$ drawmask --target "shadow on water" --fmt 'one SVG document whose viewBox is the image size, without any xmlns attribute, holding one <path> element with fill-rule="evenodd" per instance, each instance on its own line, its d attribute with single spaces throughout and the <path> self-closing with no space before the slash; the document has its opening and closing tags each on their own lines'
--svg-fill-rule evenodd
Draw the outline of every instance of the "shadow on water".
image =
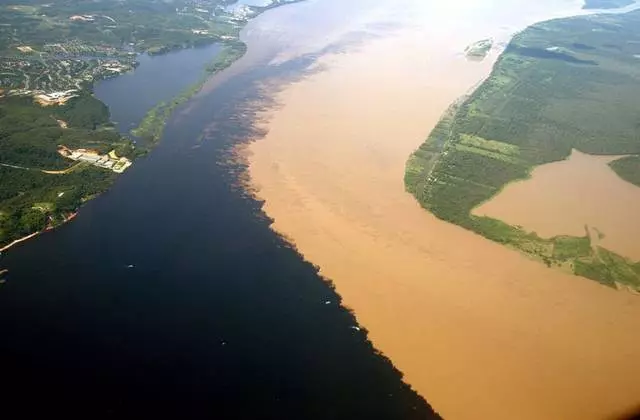
<svg viewBox="0 0 640 420">
<path fill-rule="evenodd" d="M 285 81 L 308 70 L 313 58 L 305 57 L 274 67 L 260 67 L 235 75 L 183 107 L 167 126 L 161 145 L 146 158 L 140 160 L 105 194 L 86 205 L 74 222 L 16 248 L 3 257 L 3 265 L 10 269 L 9 281 L 0 288 L 0 350 L 5 388 L 0 413 L 19 408 L 23 416 L 42 413 L 121 417 L 126 414 L 219 418 L 384 419 L 437 418 L 430 406 L 401 380 L 401 374 L 368 342 L 365 329 L 358 329 L 354 316 L 342 306 L 335 290 L 287 242 L 273 232 L 259 202 L 241 187 L 245 163 L 232 157 L 237 143 L 262 135 L 253 123 L 258 112 L 269 104 L 260 93 L 259 81 L 270 77 Z"/>
<path fill-rule="evenodd" d="M 627 413 L 622 416 L 616 418 L 613 420 L 640 420 L 640 405 L 633 410 L 631 410 Z"/>
</svg>

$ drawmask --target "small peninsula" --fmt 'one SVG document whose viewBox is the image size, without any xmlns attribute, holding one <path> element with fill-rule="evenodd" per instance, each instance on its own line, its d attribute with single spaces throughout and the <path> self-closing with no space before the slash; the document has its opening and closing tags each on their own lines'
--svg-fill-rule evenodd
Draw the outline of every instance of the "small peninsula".
<svg viewBox="0 0 640 420">
<path fill-rule="evenodd" d="M 627 156 L 613 161 L 609 165 L 621 178 L 639 187 L 640 187 L 640 156 L 636 155 L 631 156 Z"/>
<path fill-rule="evenodd" d="M 587 228 L 583 237 L 561 235 L 544 239 L 534 232 L 490 217 L 474 215 L 474 209 L 491 199 L 512 182 L 529 178 L 534 168 L 547 163 L 566 160 L 574 149 L 592 155 L 629 156 L 611 161 L 610 166 L 621 178 L 640 186 L 640 142 L 638 138 L 636 110 L 640 96 L 640 28 L 640 11 L 625 14 L 560 19 L 534 25 L 517 35 L 497 62 L 491 75 L 475 92 L 452 106 L 419 149 L 411 157 L 406 165 L 405 186 L 425 208 L 441 219 L 464 227 L 490 239 L 516 249 L 544 263 L 611 286 L 640 290 L 640 263 L 615 253 L 597 244 L 601 234 Z"/>
</svg>

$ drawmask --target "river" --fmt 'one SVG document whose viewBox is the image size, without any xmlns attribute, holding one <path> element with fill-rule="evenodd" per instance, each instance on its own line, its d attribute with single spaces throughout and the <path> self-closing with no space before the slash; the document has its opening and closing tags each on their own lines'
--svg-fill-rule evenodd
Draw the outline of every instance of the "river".
<svg viewBox="0 0 640 420">
<path fill-rule="evenodd" d="M 8 282 L 0 287 L 0 355 L 8 361 L 2 375 L 11 388 L 4 396 L 6 401 L 32 401 L 22 407 L 23 412 L 58 409 L 118 416 L 128 413 L 190 416 L 206 412 L 217 418 L 430 418 L 429 405 L 401 381 L 400 374 L 378 351 L 391 358 L 408 383 L 448 419 L 602 419 L 636 402 L 640 373 L 640 340 L 635 332 L 640 314 L 640 300 L 588 281 L 553 271 L 512 251 L 428 215 L 402 188 L 405 159 L 421 143 L 447 106 L 488 74 L 497 53 L 482 62 L 466 62 L 462 52 L 469 43 L 491 36 L 505 43 L 513 32 L 534 21 L 579 13 L 580 1 L 530 1 L 314 0 L 266 12 L 243 30 L 249 53 L 225 72 L 211 79 L 197 96 L 175 112 L 157 149 L 129 169 L 109 192 L 88 203 L 73 222 L 12 249 L 2 260 L 9 270 Z M 375 347 L 365 341 L 365 326 Z M 255 140 L 249 148 L 237 146 Z"/>
<path fill-rule="evenodd" d="M 342 307 L 340 297 L 295 250 L 269 228 L 270 222 L 261 212 L 261 204 L 237 186 L 244 167 L 231 159 L 233 146 L 253 131 L 246 108 L 260 96 L 256 82 L 269 77 L 288 77 L 305 70 L 309 60 L 302 59 L 272 68 L 264 66 L 282 46 L 272 38 L 258 54 L 252 54 L 211 80 L 203 92 L 179 110 L 169 122 L 159 146 L 148 156 L 135 162 L 108 192 L 84 205 L 75 221 L 16 246 L 2 256 L 7 282 L 0 286 L 0 358 L 2 362 L 3 395 L 0 412 L 6 417 L 18 411 L 25 417 L 55 413 L 75 417 L 152 417 L 248 419 L 313 418 L 435 418 L 429 404 L 402 382 L 400 373 L 374 349 L 352 314 Z M 123 132 L 136 123 L 154 100 L 162 99 L 188 85 L 198 65 L 213 59 L 211 48 L 182 51 L 144 61 L 135 73 L 101 83 L 96 92 L 110 104 Z M 265 13 L 263 22 L 286 12 L 286 7 Z"/>
<path fill-rule="evenodd" d="M 94 89 L 94 94 L 110 108 L 111 118 L 117 125 L 120 132 L 127 133 L 137 126 L 148 111 L 160 102 L 167 102 L 201 80 L 206 74 L 205 68 L 221 50 L 219 43 L 207 46 L 186 49 L 176 53 L 161 55 L 152 55 L 142 54 L 137 57 L 139 65 L 135 70 L 113 78 L 103 80 L 97 83 Z"/>
<path fill-rule="evenodd" d="M 284 13 L 256 20 L 252 34 L 260 31 L 291 41 L 271 64 L 276 65 L 311 54 L 320 57 L 306 75 L 292 83 L 264 83 L 264 90 L 270 93 L 271 105 L 257 116 L 263 135 L 242 152 L 250 164 L 251 186 L 265 203 L 265 212 L 274 219 L 273 228 L 291 240 L 308 260 L 319 266 L 364 326 L 368 327 L 372 341 L 405 374 L 405 378 L 447 419 L 608 419 L 640 400 L 640 337 L 635 333 L 640 317 L 639 297 L 613 290 L 588 280 L 548 269 L 516 252 L 437 219 L 422 209 L 403 188 L 404 165 L 408 157 L 423 141 L 448 106 L 487 76 L 497 56 L 495 51 L 483 62 L 468 62 L 461 51 L 472 42 L 492 37 L 500 44 L 529 24 L 554 17 L 582 14 L 582 1 L 444 1 L 400 0 L 395 2 L 318 0 L 291 7 Z M 328 25 L 304 17 L 334 14 L 348 16 L 341 24 Z M 290 19 L 304 24 L 304 28 L 289 24 Z"/>
</svg>

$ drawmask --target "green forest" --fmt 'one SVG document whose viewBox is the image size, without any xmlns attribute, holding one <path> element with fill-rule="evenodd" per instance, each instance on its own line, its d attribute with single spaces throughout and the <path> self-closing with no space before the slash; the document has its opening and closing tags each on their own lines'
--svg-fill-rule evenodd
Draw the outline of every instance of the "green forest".
<svg viewBox="0 0 640 420">
<path fill-rule="evenodd" d="M 72 99 L 63 106 L 43 107 L 37 104 L 30 97 L 12 97 L 0 99 L 0 182 L 0 245 L 4 245 L 24 235 L 61 222 L 65 214 L 72 212 L 86 199 L 105 190 L 115 179 L 116 174 L 108 170 L 77 163 L 61 156 L 57 151 L 60 144 L 73 148 L 88 148 L 104 153 L 114 149 L 123 156 L 131 155 L 133 151 L 132 143 L 115 132 L 109 124 L 109 112 L 105 105 L 90 95 L 86 94 Z M 62 171 L 71 168 L 67 173 L 45 173 L 42 171 Z M 67 128 L 61 128 L 59 121 L 67 122 Z"/>
<path fill-rule="evenodd" d="M 0 51 L 10 51 L 14 45 L 29 45 L 38 50 L 46 44 L 64 44 L 71 40 L 79 40 L 84 44 L 98 46 L 110 46 L 116 48 L 131 44 L 136 51 L 163 52 L 170 49 L 219 41 L 222 36 L 238 34 L 239 26 L 226 19 L 218 19 L 213 15 L 221 7 L 234 2 L 230 0 L 202 0 L 196 7 L 193 2 L 182 0 L 165 1 L 157 0 L 127 0 L 121 1 L 99 0 L 65 0 L 53 2 L 38 0 L 19 0 L 6 4 L 0 5 Z M 71 16 L 87 16 L 88 20 L 78 19 L 72 21 Z"/>
<path fill-rule="evenodd" d="M 640 185 L 640 140 L 638 109 L 640 94 L 640 11 L 621 15 L 602 15 L 555 20 L 532 26 L 516 36 L 499 59 L 490 77 L 469 97 L 456 104 L 447 112 L 426 141 L 409 159 L 405 176 L 405 186 L 424 207 L 440 218 L 476 232 L 490 239 L 518 249 L 550 265 L 571 269 L 574 273 L 613 286 L 620 283 L 640 290 L 640 265 L 595 245 L 584 246 L 591 239 L 586 232 L 584 238 L 559 237 L 547 239 L 494 219 L 472 215 L 472 209 L 496 195 L 507 183 L 527 178 L 535 166 L 568 158 L 573 148 L 590 154 L 632 155 L 612 163 L 611 167 L 625 180 Z"/>
</svg>

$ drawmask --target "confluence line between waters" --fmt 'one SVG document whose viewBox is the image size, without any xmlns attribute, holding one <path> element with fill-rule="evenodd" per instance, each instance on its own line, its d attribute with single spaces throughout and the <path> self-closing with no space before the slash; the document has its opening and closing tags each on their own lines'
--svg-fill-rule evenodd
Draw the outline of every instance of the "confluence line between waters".
<svg viewBox="0 0 640 420">
<path fill-rule="evenodd" d="M 224 47 L 209 64 L 204 67 L 205 73 L 199 81 L 187 88 L 167 102 L 159 102 L 145 114 L 139 125 L 130 131 L 132 135 L 144 140 L 145 145 L 139 153 L 138 157 L 149 153 L 161 138 L 167 122 L 177 107 L 185 103 L 201 90 L 204 84 L 212 77 L 228 68 L 244 56 L 247 50 L 247 45 L 239 39 L 239 34 L 237 39 L 223 42 Z M 3 252 L 38 235 L 60 226 L 74 219 L 77 214 L 77 211 L 63 219 L 62 223 L 55 226 L 48 226 L 40 231 L 34 232 L 15 240 L 1 248 L 0 252 Z M 247 24 L 268 10 L 305 1 L 306 0 L 293 0 L 282 3 L 274 2 L 267 6 L 257 8 L 256 14 L 239 26 L 238 34 Z M 164 53 L 169 54 L 177 52 L 175 49 Z M 17 169 L 31 169 L 12 166 Z M 90 198 L 95 198 L 98 194 Z"/>
</svg>

